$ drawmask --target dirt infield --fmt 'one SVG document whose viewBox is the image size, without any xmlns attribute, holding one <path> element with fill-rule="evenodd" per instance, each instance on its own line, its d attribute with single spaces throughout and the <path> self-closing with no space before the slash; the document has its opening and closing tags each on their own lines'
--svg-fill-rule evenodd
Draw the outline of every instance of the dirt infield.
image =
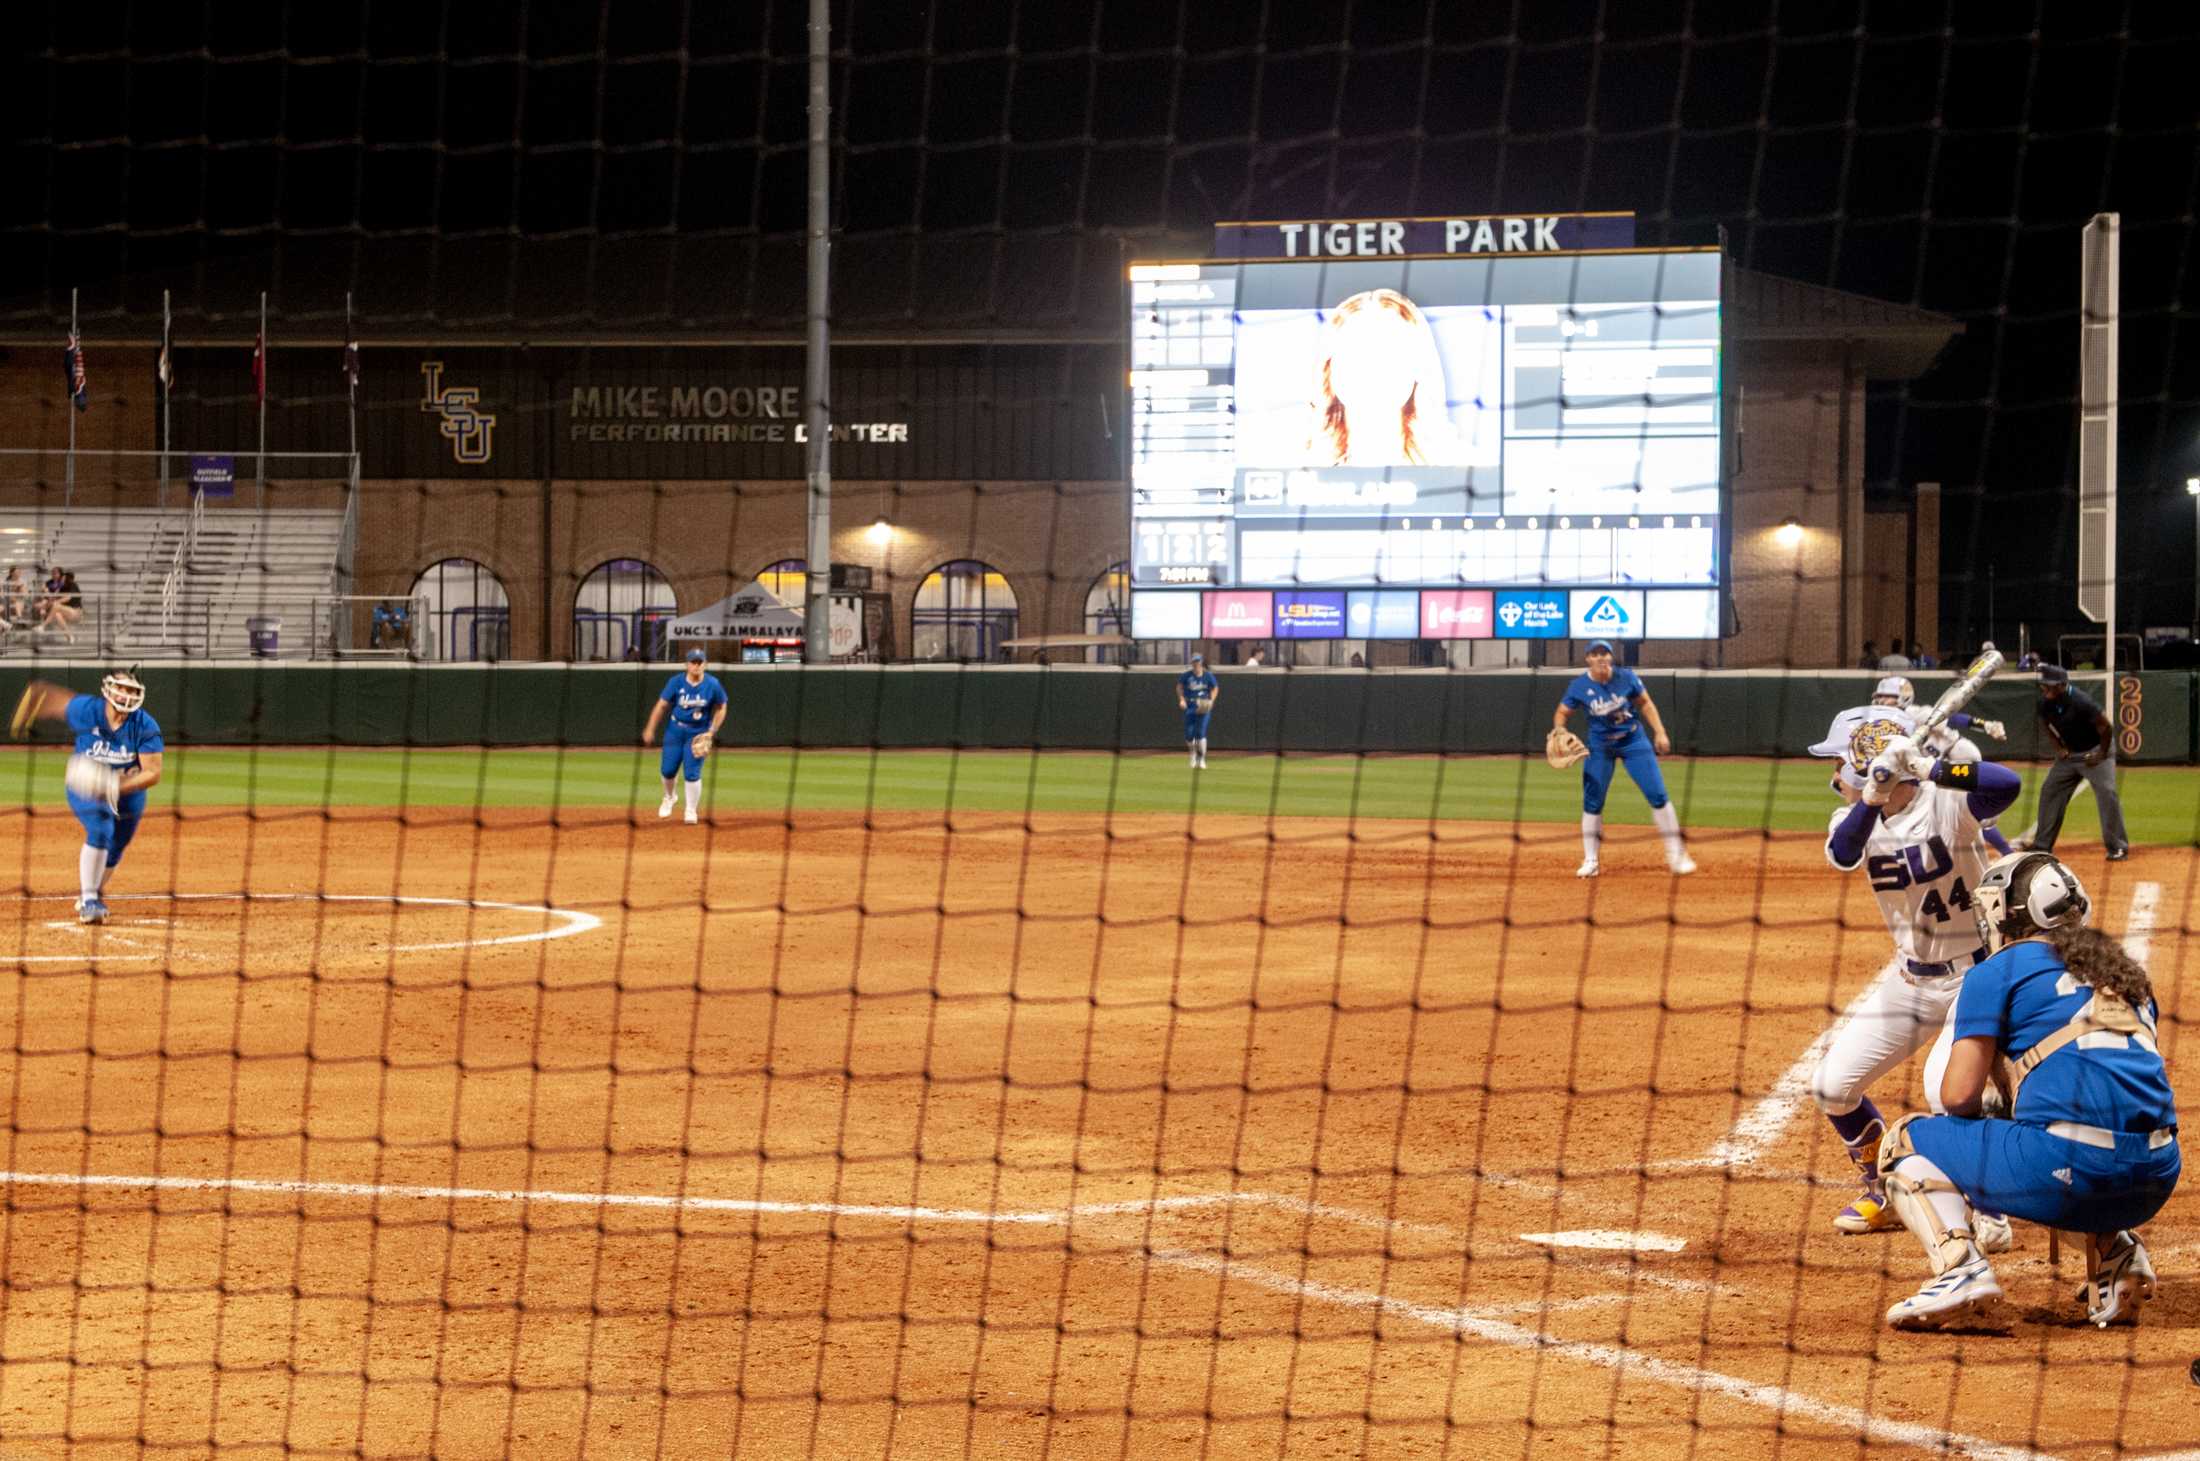
<svg viewBox="0 0 2200 1461">
<path fill-rule="evenodd" d="M 68 917 L 77 827 L 55 814 L 8 819 L 20 852 L 0 941 L 14 1011 L 0 1368 L 0 1455 L 728 1456 L 1788 1456 L 1928 1451 L 2081 1457 L 2200 1444 L 2200 1300 L 2189 1283 L 2200 1210 L 2183 1194 L 2150 1231 L 2164 1292 L 2138 1331 L 2091 1332 L 2034 1230 L 2002 1264 L 2012 1322 L 1990 1333 L 1898 1336 L 1877 1320 L 1924 1272 L 1909 1238 L 1837 1238 L 1845 1165 L 1825 1125 L 1782 1079 L 1887 959 L 1869 892 L 1827 870 L 1813 838 L 1702 837 L 1698 878 L 1670 881 L 1647 834 L 1617 834 L 1601 881 L 1577 883 L 1572 829 L 1483 825 L 1112 817 L 730 818 L 702 828 L 618 818 L 193 813 L 151 818 L 116 882 L 115 923 L 83 931 Z M 2192 854 L 2157 850 L 2112 868 L 2077 854 L 2111 928 L 2150 914 L 2166 1056 L 2179 1071 Z"/>
</svg>

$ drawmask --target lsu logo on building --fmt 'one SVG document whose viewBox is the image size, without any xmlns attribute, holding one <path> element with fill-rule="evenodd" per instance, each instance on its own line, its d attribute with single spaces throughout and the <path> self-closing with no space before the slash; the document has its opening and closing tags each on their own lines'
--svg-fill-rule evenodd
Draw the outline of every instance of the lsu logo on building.
<svg viewBox="0 0 2200 1461">
<path fill-rule="evenodd" d="M 424 378 L 424 391 L 420 406 L 422 412 L 440 415 L 439 430 L 451 443 L 455 461 L 462 464 L 477 465 L 489 463 L 493 452 L 493 433 L 497 417 L 479 410 L 480 389 L 472 387 L 447 387 L 442 384 L 443 363 L 439 361 L 422 362 L 421 371 Z"/>
</svg>

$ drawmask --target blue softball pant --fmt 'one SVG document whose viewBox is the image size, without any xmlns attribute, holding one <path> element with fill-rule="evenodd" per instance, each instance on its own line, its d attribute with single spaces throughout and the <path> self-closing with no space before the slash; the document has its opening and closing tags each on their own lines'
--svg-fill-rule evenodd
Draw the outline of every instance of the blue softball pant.
<svg viewBox="0 0 2200 1461">
<path fill-rule="evenodd" d="M 117 809 L 111 810 L 104 801 L 83 798 L 72 792 L 66 793 L 67 805 L 85 829 L 86 845 L 105 850 L 108 867 L 119 865 L 128 846 L 135 837 L 147 803 L 147 792 L 140 791 L 121 796 Z"/>
<path fill-rule="evenodd" d="M 1583 811 L 1588 814 L 1601 814 L 1617 767 L 1622 762 L 1653 810 L 1664 807 L 1669 799 L 1655 751 L 1648 737 L 1640 734 L 1617 747 L 1603 745 L 1592 733 L 1588 757 L 1583 763 Z"/>
<path fill-rule="evenodd" d="M 703 731 L 673 724 L 666 728 L 660 760 L 660 776 L 669 780 L 681 773 L 687 781 L 693 782 L 702 780 L 703 758 L 692 750 L 692 743 Z"/>
<path fill-rule="evenodd" d="M 2008 1120 L 1936 1116 L 1913 1121 L 1906 1127 L 1912 1146 L 1941 1169 L 1974 1207 L 2077 1233 L 2104 1234 L 2139 1226 L 2156 1215 L 2169 1199 L 2182 1169 L 2177 1140 L 2149 1148 L 2147 1135 L 2117 1135 L 2114 1150 L 2056 1136 L 2042 1126 Z"/>
<path fill-rule="evenodd" d="M 1184 714 L 1184 738 L 1188 743 L 1207 737 L 1211 718 L 1211 712 L 1204 713 L 1187 709 Z"/>
</svg>

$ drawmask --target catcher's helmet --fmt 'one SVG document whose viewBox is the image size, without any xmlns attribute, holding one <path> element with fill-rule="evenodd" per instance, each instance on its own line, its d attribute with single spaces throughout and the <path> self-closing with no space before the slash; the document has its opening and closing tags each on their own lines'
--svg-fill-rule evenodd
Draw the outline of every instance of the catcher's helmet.
<svg viewBox="0 0 2200 1461">
<path fill-rule="evenodd" d="M 145 688 L 134 668 L 129 671 L 115 671 L 104 677 L 101 683 L 101 696 L 121 715 L 127 715 L 142 707 L 146 694 Z"/>
<path fill-rule="evenodd" d="M 1973 911 L 1983 945 L 1993 954 L 2012 941 L 2055 928 L 2081 926 L 2090 913 L 2090 900 L 2076 874 L 2047 851 L 2013 852 L 1990 865 L 1973 894 Z"/>
<path fill-rule="evenodd" d="M 1908 709 L 1914 704 L 1914 687 L 1909 679 L 1899 676 L 1886 676 L 1877 683 L 1872 698 L 1872 705 L 1889 706 Z"/>
</svg>

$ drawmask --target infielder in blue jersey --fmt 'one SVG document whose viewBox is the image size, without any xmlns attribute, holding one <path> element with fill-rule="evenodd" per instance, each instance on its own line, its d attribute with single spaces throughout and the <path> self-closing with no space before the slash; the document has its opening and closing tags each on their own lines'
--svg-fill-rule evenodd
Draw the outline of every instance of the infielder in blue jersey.
<svg viewBox="0 0 2200 1461">
<path fill-rule="evenodd" d="M 1207 668 L 1202 653 L 1193 653 L 1190 658 L 1190 666 L 1176 681 L 1176 696 L 1184 718 L 1184 737 L 1187 744 L 1190 767 L 1205 770 L 1209 726 L 1213 707 L 1219 696 L 1219 679 Z"/>
<path fill-rule="evenodd" d="M 1565 733 L 1567 719 L 1578 712 L 1586 718 L 1582 739 L 1588 753 L 1583 766 L 1582 862 L 1575 875 L 1586 878 L 1599 875 L 1603 808 L 1617 766 L 1623 764 L 1651 806 L 1653 821 L 1665 845 L 1668 867 L 1678 876 L 1697 870 L 1686 849 L 1682 830 L 1663 781 L 1657 755 L 1670 753 L 1671 745 L 1655 705 L 1633 668 L 1616 665 L 1611 644 L 1599 639 L 1588 646 L 1585 671 L 1572 681 L 1554 712 L 1553 734 Z"/>
<path fill-rule="evenodd" d="M 76 736 L 65 779 L 67 804 L 84 828 L 86 840 L 79 854 L 79 895 L 75 911 L 82 924 L 103 924 L 109 916 L 102 889 L 135 836 L 146 807 L 148 790 L 162 778 L 164 742 L 158 723 L 142 708 L 146 689 L 134 674 L 118 672 L 103 677 L 100 695 L 73 694 L 64 687 L 35 681 L 24 692 L 11 729 L 22 737 L 36 719 L 64 721 Z"/>
<path fill-rule="evenodd" d="M 671 817 L 677 800 L 681 776 L 685 780 L 685 823 L 697 824 L 701 794 L 703 765 L 730 705 L 728 695 L 718 678 L 705 672 L 707 657 L 700 647 L 687 652 L 685 671 L 670 678 L 659 696 L 640 739 L 645 746 L 651 745 L 660 726 L 666 726 L 660 766 L 664 794 L 657 815 L 662 819 Z"/>
<path fill-rule="evenodd" d="M 1973 895 L 1974 915 L 1988 957 L 1967 973 L 1952 1016 L 1953 1043 L 1938 1092 L 1947 1115 L 1903 1117 L 1890 1127 L 1880 1149 L 1880 1168 L 1891 1208 L 1924 1246 L 1935 1275 L 1918 1293 L 1890 1308 L 1886 1320 L 1897 1328 L 1928 1328 L 1997 1303 L 2003 1293 L 1976 1236 L 1974 1210 L 1997 1211 L 2085 1237 L 2089 1270 L 2081 1300 L 2095 1326 L 2135 1317 L 2157 1283 L 2149 1256 L 2134 1231 L 2164 1208 L 2181 1174 L 2177 1104 L 2157 1042 L 2158 1009 L 2148 978 L 2115 938 L 2085 926 L 2090 901 L 2076 876 L 2049 853 L 2028 850 L 1995 861 Z M 2009 1120 L 1981 1119 L 1990 1081 L 2008 1098 Z"/>
</svg>

